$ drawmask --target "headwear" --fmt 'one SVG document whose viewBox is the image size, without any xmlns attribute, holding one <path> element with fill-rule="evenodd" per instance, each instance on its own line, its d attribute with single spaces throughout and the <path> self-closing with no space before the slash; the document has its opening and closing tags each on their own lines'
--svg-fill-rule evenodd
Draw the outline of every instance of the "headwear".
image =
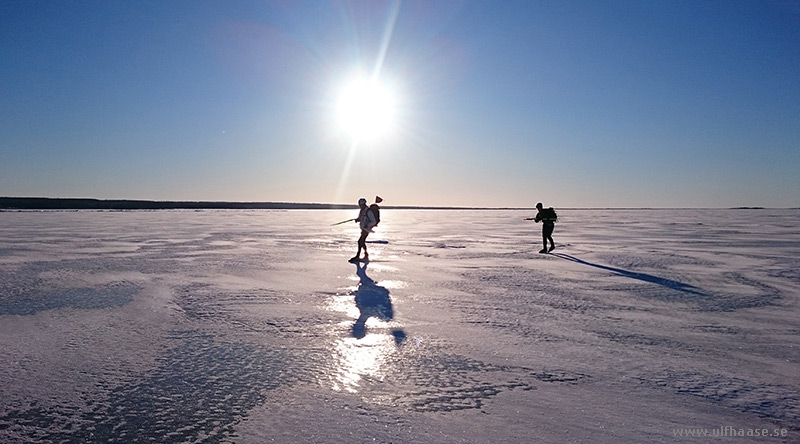
<svg viewBox="0 0 800 444">
<path fill-rule="evenodd" d="M 359 205 L 366 205 L 367 202 L 365 198 L 360 198 L 358 202 Z"/>
<path fill-rule="evenodd" d="M 543 204 L 540 202 L 536 204 L 536 207 L 539 208 L 543 207 Z"/>
<path fill-rule="evenodd" d="M 376 196 L 375 198 L 375 202 L 377 203 L 381 203 L 383 200 L 380 196 Z"/>
</svg>

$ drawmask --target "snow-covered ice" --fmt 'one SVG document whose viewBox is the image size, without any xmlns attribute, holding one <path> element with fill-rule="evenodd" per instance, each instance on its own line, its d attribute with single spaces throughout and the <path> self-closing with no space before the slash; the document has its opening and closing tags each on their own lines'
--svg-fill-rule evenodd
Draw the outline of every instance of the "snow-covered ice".
<svg viewBox="0 0 800 444">
<path fill-rule="evenodd" d="M 354 215 L 354 211 L 244 211 L 0 212 L 0 442 L 310 443 L 669 442 L 800 442 L 800 210 L 562 210 L 554 236 L 558 248 L 551 255 L 539 254 L 541 226 L 521 219 L 534 214 L 522 211 L 382 210 L 382 222 L 368 243 L 372 262 L 355 266 L 346 261 L 355 253 L 357 225 L 330 225 Z"/>
</svg>

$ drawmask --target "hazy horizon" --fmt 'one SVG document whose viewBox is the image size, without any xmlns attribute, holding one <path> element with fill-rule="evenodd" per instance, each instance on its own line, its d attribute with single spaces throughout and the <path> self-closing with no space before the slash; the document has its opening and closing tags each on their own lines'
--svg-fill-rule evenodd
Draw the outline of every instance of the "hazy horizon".
<svg viewBox="0 0 800 444">
<path fill-rule="evenodd" d="M 199 200 L 163 200 L 141 199 L 102 199 L 90 197 L 57 197 L 59 198 L 36 196 L 0 196 L 0 199 L 27 199 L 36 200 L 40 199 L 57 201 L 63 200 L 112 202 L 131 202 L 177 204 L 185 203 L 190 204 L 198 204 L 267 205 L 273 204 L 278 205 L 296 205 L 300 206 L 307 205 L 319 206 L 319 208 L 271 208 L 274 209 L 305 209 L 336 210 L 325 206 L 334 206 L 345 207 L 338 209 L 347 210 L 358 207 L 357 203 L 337 202 L 303 202 L 279 200 L 273 201 L 245 201 Z M 648 207 L 625 207 L 621 206 L 599 207 L 573 207 L 553 205 L 544 205 L 548 207 L 552 207 L 562 210 L 705 210 L 795 210 L 800 209 L 800 207 L 775 207 L 752 205 L 745 205 L 725 207 L 658 207 L 654 206 Z M 451 206 L 429 205 L 388 205 L 380 204 L 382 209 L 419 209 L 468 210 L 474 209 L 481 210 L 525 210 L 536 211 L 535 206 L 513 206 L 499 207 L 477 206 Z M 259 208 L 228 208 L 233 209 L 247 210 Z M 12 206 L 5 209 L 16 209 Z M 92 210 L 92 208 L 81 208 L 87 210 Z M 199 207 L 195 209 L 210 209 Z"/>
</svg>

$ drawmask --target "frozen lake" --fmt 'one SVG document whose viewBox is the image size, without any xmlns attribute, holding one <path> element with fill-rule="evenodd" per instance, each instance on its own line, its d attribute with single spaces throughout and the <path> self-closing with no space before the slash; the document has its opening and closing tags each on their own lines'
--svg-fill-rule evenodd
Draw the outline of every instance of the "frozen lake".
<svg viewBox="0 0 800 444">
<path fill-rule="evenodd" d="M 308 443 L 729 442 L 798 443 L 800 434 L 800 210 L 563 210 L 554 235 L 557 248 L 551 255 L 541 255 L 541 226 L 521 219 L 534 213 L 515 211 L 383 210 L 381 224 L 368 243 L 372 262 L 358 266 L 346 262 L 356 252 L 357 225 L 330 226 L 357 213 L 339 210 L 255 211 L 0 212 L 0 442 Z"/>
</svg>

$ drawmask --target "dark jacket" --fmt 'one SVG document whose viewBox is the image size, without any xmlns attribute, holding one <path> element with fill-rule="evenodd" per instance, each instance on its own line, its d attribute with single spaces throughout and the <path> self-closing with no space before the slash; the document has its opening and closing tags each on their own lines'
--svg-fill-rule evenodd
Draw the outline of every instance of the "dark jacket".
<svg viewBox="0 0 800 444">
<path fill-rule="evenodd" d="M 548 208 L 544 208 L 540 209 L 534 219 L 535 222 L 543 221 L 545 223 L 554 224 L 557 220 L 557 216 L 555 212 L 552 207 Z"/>
</svg>

